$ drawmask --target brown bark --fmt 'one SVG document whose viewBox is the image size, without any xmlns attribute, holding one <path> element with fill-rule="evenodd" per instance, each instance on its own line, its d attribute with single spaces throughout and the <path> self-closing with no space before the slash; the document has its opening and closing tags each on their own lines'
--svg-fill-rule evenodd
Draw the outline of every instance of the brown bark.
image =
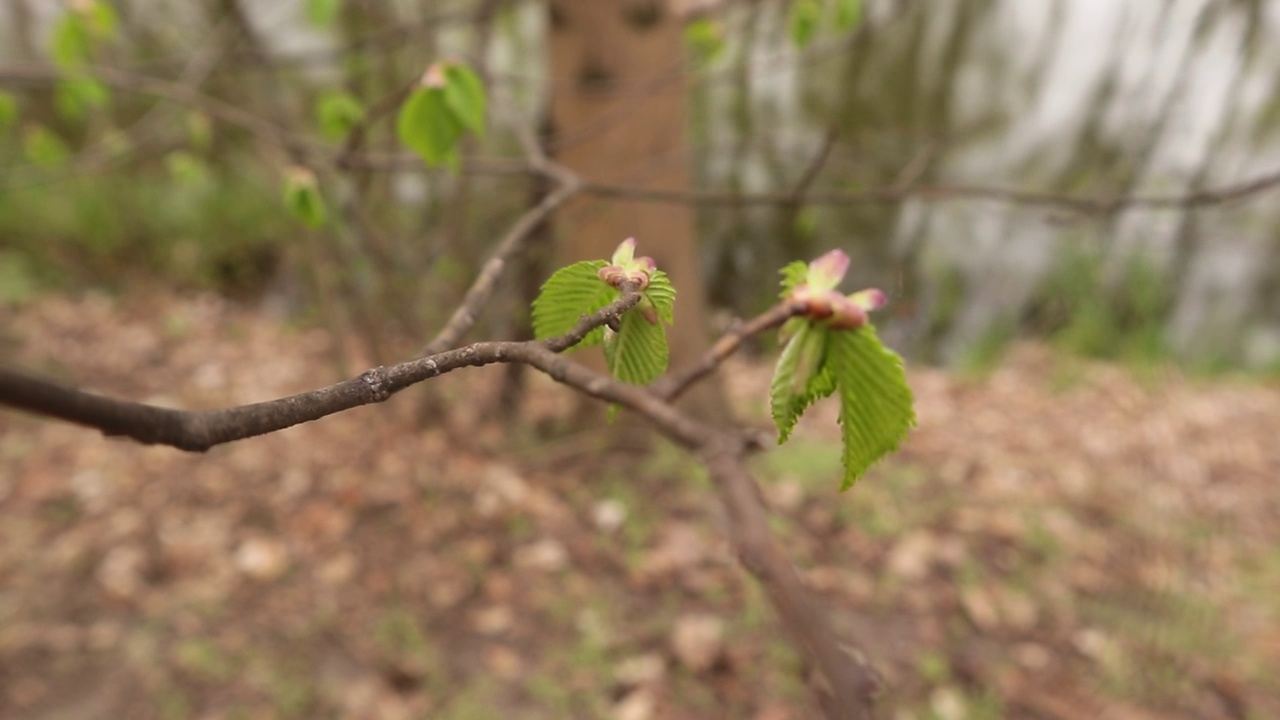
<svg viewBox="0 0 1280 720">
<path fill-rule="evenodd" d="M 682 73 L 682 25 L 662 0 L 551 0 L 550 64 L 553 152 L 557 160 L 590 182 L 618 183 L 655 190 L 684 191 L 691 185 L 685 130 L 686 88 Z M 695 234 L 693 209 L 687 206 L 649 207 L 609 198 L 578 198 L 557 215 L 561 261 L 606 258 L 625 237 L 637 237 L 640 253 L 654 257 L 659 267 L 669 273 L 678 292 L 676 322 L 669 334 L 673 368 L 696 359 L 707 347 L 707 316 Z M 723 416 L 719 386 L 704 383 L 686 399 L 685 408 L 707 419 Z"/>
</svg>

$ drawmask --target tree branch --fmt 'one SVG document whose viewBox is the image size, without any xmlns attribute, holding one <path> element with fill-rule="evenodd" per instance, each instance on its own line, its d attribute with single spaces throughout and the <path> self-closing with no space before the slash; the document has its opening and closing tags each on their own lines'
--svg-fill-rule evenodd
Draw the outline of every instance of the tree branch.
<svg viewBox="0 0 1280 720">
<path fill-rule="evenodd" d="M 844 192 L 839 191 L 809 192 L 804 195 L 804 203 L 826 205 L 891 204 L 914 200 L 932 202 L 963 199 L 987 200 L 1021 205 L 1054 207 L 1086 213 L 1104 214 L 1130 207 L 1159 208 L 1201 207 L 1238 201 L 1280 186 L 1280 168 L 1238 183 L 1177 195 L 1146 195 L 1086 196 L 1022 190 L 993 186 L 954 184 L 899 186 Z M 582 185 L 583 193 L 616 199 L 652 203 L 731 206 L 758 205 L 786 205 L 796 202 L 793 191 L 752 193 L 706 190 L 666 190 L 605 183 L 584 179 Z"/>
<path fill-rule="evenodd" d="M 163 444 L 189 451 L 204 451 L 216 445 L 273 432 L 363 405 L 383 402 L 402 389 L 462 367 L 475 367 L 500 362 L 520 362 L 554 369 L 565 378 L 573 375 L 547 359 L 580 342 L 590 330 L 615 320 L 639 301 L 641 295 L 630 286 L 615 303 L 582 318 L 570 333 L 543 341 L 478 343 L 385 367 L 373 368 L 356 377 L 326 387 L 270 401 L 214 410 L 189 411 L 126 401 L 76 389 L 12 369 L 0 367 L 0 404 L 98 429 L 108 436 L 125 436 L 146 444 Z M 609 400 L 631 407 L 637 400 L 633 393 Z M 594 388 L 592 394 L 598 395 L 606 390 Z"/>
<path fill-rule="evenodd" d="M 652 386 L 655 394 L 668 401 L 674 401 L 691 386 L 712 372 L 729 357 L 737 351 L 745 339 L 779 326 L 788 319 L 802 313 L 803 309 L 793 304 L 781 303 L 748 321 L 734 323 L 696 362 L 676 372 L 659 379 Z"/>
<path fill-rule="evenodd" d="M 731 539 L 740 561 L 762 585 L 789 632 L 818 672 L 817 685 L 827 718 L 870 718 L 873 698 L 881 686 L 880 678 L 863 653 L 851 644 L 841 642 L 828 616 L 805 587 L 794 566 L 778 546 L 769 528 L 758 485 L 743 466 L 743 450 L 739 445 L 711 445 L 704 453 L 703 458 L 729 514 Z"/>
</svg>

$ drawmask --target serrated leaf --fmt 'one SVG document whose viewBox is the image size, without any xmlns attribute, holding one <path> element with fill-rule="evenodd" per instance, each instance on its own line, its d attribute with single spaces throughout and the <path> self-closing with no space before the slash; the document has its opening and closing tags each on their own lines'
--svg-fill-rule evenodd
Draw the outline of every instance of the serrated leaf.
<svg viewBox="0 0 1280 720">
<path fill-rule="evenodd" d="M 674 322 L 674 305 L 676 293 L 675 289 L 666 273 L 660 270 L 655 270 L 651 273 L 649 286 L 645 290 L 643 294 L 654 306 L 663 322 L 669 325 Z"/>
<path fill-rule="evenodd" d="M 842 428 L 844 473 L 841 490 L 849 489 L 870 466 L 898 448 L 915 422 L 913 393 L 907 383 L 902 359 L 879 340 L 873 326 L 867 325 L 856 330 L 834 331 L 829 342 L 827 361 L 836 383 L 841 404 L 839 420 Z"/>
<path fill-rule="evenodd" d="M 428 166 L 457 165 L 457 144 L 463 134 L 463 126 L 446 102 L 444 89 L 437 87 L 421 87 L 416 89 L 400 110 L 397 121 L 397 133 L 400 141 L 419 155 Z"/>
<path fill-rule="evenodd" d="M 835 24 L 838 29 L 843 31 L 848 30 L 857 25 L 861 19 L 862 9 L 862 0 L 837 0 L 836 5 L 836 17 Z"/>
<path fill-rule="evenodd" d="M 669 352 L 663 323 L 650 323 L 638 309 L 631 309 L 622 316 L 619 332 L 605 335 L 605 351 L 606 363 L 611 373 L 622 382 L 640 385 L 649 383 L 661 376 L 665 371 L 668 363 Z"/>
<path fill-rule="evenodd" d="M 10 93 L 0 90 L 0 130 L 4 130 L 16 123 L 18 116 L 18 103 L 16 98 Z"/>
<path fill-rule="evenodd" d="M 779 433 L 779 443 L 786 442 L 803 411 L 815 401 L 831 394 L 835 388 L 834 380 L 826 366 L 828 337 L 833 332 L 824 326 L 807 323 L 799 327 L 784 348 L 776 365 L 770 393 L 771 414 Z"/>
<path fill-rule="evenodd" d="M 808 264 L 802 261 L 793 261 L 779 270 L 782 276 L 780 298 L 785 299 L 798 287 L 806 283 L 809 271 Z"/>
<path fill-rule="evenodd" d="M 444 67 L 445 84 L 444 89 L 445 101 L 461 125 L 469 129 L 479 137 L 483 137 L 485 129 L 486 105 L 486 97 L 483 85 L 478 75 L 468 67 L 464 65 L 453 63 Z"/>
<path fill-rule="evenodd" d="M 323 136 L 331 140 L 344 137 L 365 118 L 365 107 L 351 94 L 342 91 L 328 92 L 317 101 L 316 116 Z"/>
<path fill-rule="evenodd" d="M 794 0 L 790 7 L 788 19 L 788 27 L 790 38 L 795 46 L 802 48 L 807 46 L 817 31 L 822 16 L 822 8 L 818 0 Z"/>
<path fill-rule="evenodd" d="M 532 317 L 535 335 L 540 340 L 561 335 L 571 330 L 583 316 L 594 312 L 608 305 L 620 296 L 617 290 L 599 279 L 597 272 L 607 264 L 604 260 L 576 262 L 557 271 L 544 284 L 532 307 Z M 576 347 L 584 347 L 599 344 L 603 339 L 603 328 L 595 328 Z"/>
</svg>

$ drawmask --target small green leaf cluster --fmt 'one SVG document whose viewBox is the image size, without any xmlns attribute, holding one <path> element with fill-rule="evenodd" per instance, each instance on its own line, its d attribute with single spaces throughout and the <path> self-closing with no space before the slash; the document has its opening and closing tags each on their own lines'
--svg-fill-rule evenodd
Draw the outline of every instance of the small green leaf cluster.
<svg viewBox="0 0 1280 720">
<path fill-rule="evenodd" d="M 623 314 L 616 326 L 594 328 L 577 346 L 586 347 L 603 343 L 607 367 L 618 380 L 632 384 L 645 384 L 657 379 L 666 370 L 669 356 L 665 327 L 673 322 L 675 291 L 667 275 L 656 267 L 650 258 L 634 256 L 635 240 L 629 239 L 621 244 L 610 260 L 582 261 L 559 270 L 545 283 L 533 305 L 534 336 L 544 339 L 562 335 L 572 330 L 582 317 L 602 309 L 620 298 L 622 285 L 629 282 L 640 289 L 641 298 L 638 304 Z"/>
<path fill-rule="evenodd" d="M 347 91 L 329 91 L 321 96 L 316 103 L 315 112 L 321 135 L 329 140 L 337 140 L 346 136 L 365 119 L 366 113 L 364 106 L 358 99 Z"/>
<path fill-rule="evenodd" d="M 914 403 L 901 358 L 881 343 L 867 315 L 885 304 L 884 294 L 874 288 L 842 296 L 836 289 L 848 269 L 849 257 L 837 249 L 807 264 L 798 261 L 782 268 L 782 301 L 795 315 L 781 328 L 785 344 L 771 384 L 770 405 L 781 443 L 787 441 L 802 413 L 816 401 L 834 394 L 839 398 L 843 448 L 842 490 L 850 488 L 869 467 L 897 448 L 915 423 Z M 608 260 L 580 261 L 555 272 L 545 283 L 532 308 L 535 336 L 543 340 L 567 334 L 587 315 L 599 311 L 622 297 L 622 287 L 639 290 L 642 299 L 617 320 L 588 331 L 578 347 L 603 344 L 609 371 L 622 382 L 648 384 L 665 372 L 669 356 L 664 327 L 672 323 L 675 293 L 667 276 L 648 257 L 635 257 L 635 239 L 627 239 Z"/>
<path fill-rule="evenodd" d="M 112 98 L 109 88 L 90 74 L 88 68 L 95 52 L 117 36 L 118 18 L 112 5 L 102 0 L 88 0 L 84 2 L 69 3 L 67 8 L 53 26 L 49 44 L 49 54 L 62 75 L 55 85 L 54 98 L 55 108 L 63 119 L 73 122 L 83 122 L 90 114 L 107 106 Z"/>
<path fill-rule="evenodd" d="M 866 315 L 884 304 L 884 295 L 877 290 L 866 290 L 846 296 L 834 291 L 848 268 L 848 256 L 835 250 L 807 265 L 795 262 L 782 269 L 782 299 L 802 313 L 788 321 L 781 330 L 785 342 L 771 385 L 771 414 L 778 429 L 780 444 L 788 439 L 802 413 L 816 401 L 836 393 L 840 401 L 844 475 L 841 489 L 848 489 L 873 464 L 897 448 L 915 422 L 912 392 L 907 384 L 901 358 L 882 344 Z"/>
<path fill-rule="evenodd" d="M 54 26 L 49 50 L 55 63 L 63 69 L 74 69 L 82 66 L 90 60 L 92 53 L 98 44 L 109 41 L 115 37 L 118 25 L 118 18 L 112 5 L 102 0 L 86 0 L 82 2 L 68 3 L 67 9 Z"/>
<path fill-rule="evenodd" d="M 723 26 L 719 21 L 711 18 L 700 18 L 690 22 L 685 26 L 684 33 L 685 42 L 695 58 L 702 64 L 709 64 L 714 62 L 722 56 L 726 47 L 726 43 Z"/>
<path fill-rule="evenodd" d="M 468 129 L 478 137 L 484 135 L 487 100 L 482 82 L 476 73 L 465 65 L 457 62 L 437 62 L 427 69 L 420 82 L 402 106 L 397 119 L 397 133 L 400 141 L 419 155 L 428 166 L 445 166 L 456 169 L 459 159 L 459 143 Z"/>
<path fill-rule="evenodd" d="M 789 37 L 794 45 L 801 48 L 808 46 L 822 26 L 825 15 L 830 15 L 832 25 L 839 31 L 847 31 L 859 23 L 862 13 L 862 0 L 794 0 L 789 7 L 787 22 Z"/>
<path fill-rule="evenodd" d="M 289 211 L 303 224 L 314 229 L 323 225 L 327 217 L 327 211 L 314 174 L 311 170 L 303 167 L 290 167 L 285 174 L 284 203 Z"/>
</svg>

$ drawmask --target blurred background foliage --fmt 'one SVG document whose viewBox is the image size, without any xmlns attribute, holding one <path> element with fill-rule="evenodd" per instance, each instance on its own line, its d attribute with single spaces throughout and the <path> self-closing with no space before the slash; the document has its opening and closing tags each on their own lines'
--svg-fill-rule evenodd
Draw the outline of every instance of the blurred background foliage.
<svg viewBox="0 0 1280 720">
<path fill-rule="evenodd" d="M 1149 363 L 1175 358 L 1202 369 L 1280 370 L 1280 212 L 1262 191 L 1236 201 L 1130 206 L 1110 202 L 1131 195 L 1175 198 L 1233 187 L 1280 168 L 1276 128 L 1279 48 L 1262 40 L 1280 31 L 1280 13 L 1268 2 L 1191 0 L 1139 4 L 970 0 L 944 5 L 869 0 L 864 3 L 719 2 L 687 26 L 691 140 L 687 156 L 653 161 L 692 163 L 698 187 L 716 195 L 698 204 L 699 250 L 711 303 L 729 315 L 758 311 L 770 301 L 777 267 L 840 246 L 856 258 L 851 286 L 881 285 L 895 301 L 885 339 L 915 359 L 972 367 L 987 365 L 1015 336 L 1047 337 L 1070 352 Z M 545 107 L 546 8 L 539 2 L 320 0 L 266 3 L 95 0 L 81 3 L 14 2 L 0 13 L 0 299 L 18 303 L 43 289 L 123 288 L 149 282 L 218 292 L 362 334 L 373 354 L 385 360 L 427 338 L 498 236 L 537 193 L 502 113 L 537 127 Z M 499 109 L 484 140 L 466 140 L 461 173 L 426 169 L 396 141 L 392 111 L 428 63 L 458 57 L 480 71 Z M 290 171 L 313 171 L 327 211 L 314 229 L 291 216 L 281 197 Z M 955 186 L 983 186 L 1097 200 L 1093 209 L 954 192 Z M 490 332 L 510 334 L 524 322 L 518 299 L 490 317 Z M 523 269 L 538 280 L 548 269 L 536 263 Z"/>
</svg>

